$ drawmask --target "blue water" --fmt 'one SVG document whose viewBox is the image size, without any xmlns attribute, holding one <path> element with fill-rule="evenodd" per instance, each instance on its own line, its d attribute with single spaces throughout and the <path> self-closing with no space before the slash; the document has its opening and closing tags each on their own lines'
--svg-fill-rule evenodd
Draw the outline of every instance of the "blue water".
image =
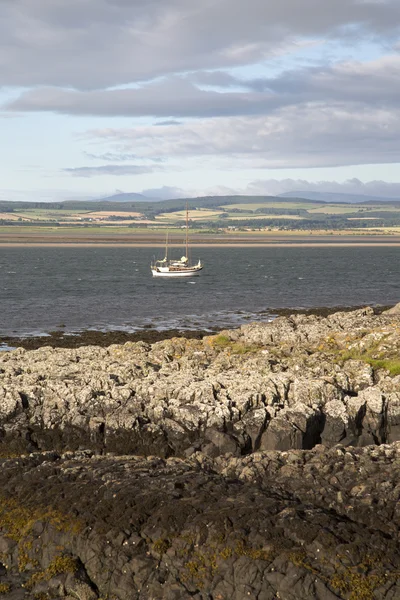
<svg viewBox="0 0 400 600">
<path fill-rule="evenodd" d="M 45 248 L 11 248 L 0 249 L 0 335 L 18 335 L 43 333 L 63 327 L 63 331 L 71 332 L 90 329 L 135 331 L 144 327 L 194 329 L 235 326 L 253 319 L 266 319 L 278 308 L 300 308 L 394 304 L 400 301 L 400 248 L 390 247 L 270 248 L 192 248 L 193 260 L 201 258 L 206 267 L 198 278 L 173 280 L 152 278 L 149 266 L 155 250 L 144 248 Z"/>
</svg>

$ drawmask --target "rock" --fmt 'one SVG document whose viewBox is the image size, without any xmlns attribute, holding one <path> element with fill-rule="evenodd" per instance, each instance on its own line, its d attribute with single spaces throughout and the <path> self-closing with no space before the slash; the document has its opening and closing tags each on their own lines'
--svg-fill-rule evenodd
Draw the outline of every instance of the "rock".
<svg viewBox="0 0 400 600">
<path fill-rule="evenodd" d="M 228 452 L 238 455 L 262 449 L 308 449 L 321 443 L 329 447 L 339 443 L 347 445 L 379 444 L 399 437 L 398 385 L 394 376 L 400 348 L 400 315 L 376 314 L 369 308 L 348 312 L 339 312 L 326 317 L 300 314 L 277 318 L 274 322 L 248 324 L 234 331 L 198 339 L 173 338 L 150 344 L 130 342 L 105 348 L 92 346 L 69 349 L 45 347 L 31 351 L 19 350 L 0 354 L 0 454 L 53 450 L 60 452 L 87 449 L 101 453 L 157 455 L 163 457 L 189 455 L 201 447 L 212 457 Z M 394 374 L 388 371 L 390 360 L 394 365 Z"/>
<path fill-rule="evenodd" d="M 372 597 L 383 600 L 388 589 L 397 591 L 400 560 L 398 533 L 400 525 L 400 443 L 362 448 L 326 448 L 321 445 L 310 451 L 259 452 L 243 457 L 227 455 L 212 459 L 198 453 L 190 459 L 124 456 L 102 456 L 71 452 L 63 458 L 38 453 L 22 458 L 0 460 L 0 543 L 8 551 L 6 580 L 16 589 L 31 590 L 32 595 L 87 600 L 104 598 L 148 600 L 156 598 L 264 598 L 356 598 L 360 589 L 368 589 Z"/>
<path fill-rule="evenodd" d="M 18 350 L 0 355 L 0 579 L 10 600 L 39 597 L 92 600 L 109 597 L 115 600 L 256 598 L 296 600 L 372 597 L 376 600 L 394 600 L 399 597 L 400 454 L 400 374 L 396 375 L 400 344 L 400 316 L 396 313 L 376 315 L 371 308 L 322 316 L 295 314 L 267 323 L 250 324 L 232 332 L 191 340 L 176 338 L 156 342 L 69 349 L 42 348 L 32 351 Z"/>
<path fill-rule="evenodd" d="M 278 417 L 272 420 L 262 436 L 260 446 L 260 450 L 280 450 L 282 451 L 294 448 L 302 448 L 303 433 L 300 429 L 296 427 L 285 418 L 280 418 Z"/>
<path fill-rule="evenodd" d="M 393 315 L 399 315 L 400 313 L 400 302 L 389 309 L 385 311 L 384 310 L 384 314 Z"/>
</svg>

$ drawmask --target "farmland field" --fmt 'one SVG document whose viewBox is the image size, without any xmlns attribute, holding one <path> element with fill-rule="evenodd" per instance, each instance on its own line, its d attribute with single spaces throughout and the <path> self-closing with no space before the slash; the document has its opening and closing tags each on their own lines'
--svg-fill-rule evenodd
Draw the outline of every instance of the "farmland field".
<svg viewBox="0 0 400 600">
<path fill-rule="evenodd" d="M 200 220 L 210 220 L 220 216 L 222 211 L 212 210 L 188 210 L 188 218 L 193 221 Z M 175 211 L 177 212 L 166 213 L 162 213 L 156 216 L 156 220 L 162 220 L 175 221 L 179 220 L 186 221 L 186 211 Z"/>
<path fill-rule="evenodd" d="M 308 210 L 316 206 L 315 203 L 309 203 L 305 201 L 293 202 L 281 202 L 271 202 L 244 204 L 237 203 L 239 204 L 224 205 L 223 208 L 227 210 L 232 209 L 236 209 L 248 211 L 254 211 L 261 208 L 270 208 L 293 209 L 303 209 Z"/>
<path fill-rule="evenodd" d="M 240 215 L 240 216 L 234 213 L 229 216 L 229 220 L 235 221 L 240 221 L 244 219 L 250 219 L 255 221 L 257 220 L 280 219 L 297 220 L 301 220 L 306 218 L 298 215 L 290 215 L 268 214 L 257 215 L 253 214 L 245 215 Z"/>
</svg>

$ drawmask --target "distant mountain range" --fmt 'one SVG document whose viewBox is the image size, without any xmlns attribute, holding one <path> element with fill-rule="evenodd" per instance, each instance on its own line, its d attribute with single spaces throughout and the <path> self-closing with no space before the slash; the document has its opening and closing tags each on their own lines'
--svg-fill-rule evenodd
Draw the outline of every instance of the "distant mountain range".
<svg viewBox="0 0 400 600">
<path fill-rule="evenodd" d="M 374 201 L 382 202 L 399 201 L 400 198 L 395 198 L 381 197 L 369 195 L 353 194 L 329 192 L 298 191 L 297 191 L 281 193 L 278 197 L 293 198 L 297 198 L 327 202 L 354 203 L 360 203 Z"/>
<path fill-rule="evenodd" d="M 392 198 L 368 195 L 340 193 L 334 192 L 322 192 L 306 191 L 302 190 L 283 193 L 277 196 L 281 198 L 292 198 L 305 199 L 320 202 L 336 202 L 345 203 L 382 202 L 399 201 L 400 198 Z M 138 193 L 130 192 L 132 193 L 120 193 L 101 198 L 92 199 L 93 201 L 100 202 L 124 203 L 133 202 L 161 202 L 171 200 L 182 200 L 182 198 L 174 198 L 162 199 L 148 196 Z M 260 195 L 260 199 L 268 198 L 268 195 Z M 232 198 L 240 197 L 245 198 L 247 196 L 238 196 L 232 195 Z M 221 200 L 227 197 L 221 196 Z M 193 200 L 193 198 L 188 198 L 188 200 Z M 256 198 L 254 195 L 250 197 Z"/>
<path fill-rule="evenodd" d="M 114 195 L 102 198 L 92 199 L 97 202 L 101 201 L 114 202 L 118 202 L 120 203 L 136 201 L 141 202 L 156 202 L 161 200 L 156 198 L 149 197 L 139 193 L 119 193 Z"/>
</svg>

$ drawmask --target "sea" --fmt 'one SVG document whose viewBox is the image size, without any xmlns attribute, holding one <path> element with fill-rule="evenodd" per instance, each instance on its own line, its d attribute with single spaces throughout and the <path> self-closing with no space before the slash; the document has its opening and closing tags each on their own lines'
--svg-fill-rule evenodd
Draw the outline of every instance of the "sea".
<svg viewBox="0 0 400 600">
<path fill-rule="evenodd" d="M 152 278 L 150 264 L 155 252 L 152 248 L 136 247 L 2 247 L 0 251 L 0 336 L 36 336 L 59 330 L 69 333 L 91 330 L 136 332 L 145 329 L 211 330 L 236 327 L 247 322 L 273 319 L 278 308 L 307 309 L 313 308 L 389 305 L 400 302 L 400 248 L 392 247 L 205 247 L 192 249 L 193 260 L 201 259 L 205 266 L 199 277 L 184 279 Z M 160 248 L 157 253 L 160 259 L 162 252 Z"/>
</svg>

